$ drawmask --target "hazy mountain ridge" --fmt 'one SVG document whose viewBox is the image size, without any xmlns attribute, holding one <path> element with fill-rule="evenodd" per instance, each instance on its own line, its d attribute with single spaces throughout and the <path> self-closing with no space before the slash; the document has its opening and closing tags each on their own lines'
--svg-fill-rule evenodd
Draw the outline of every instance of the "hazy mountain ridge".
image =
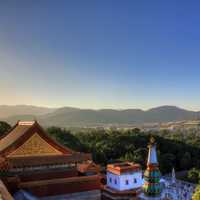
<svg viewBox="0 0 200 200">
<path fill-rule="evenodd" d="M 0 105 L 0 118 L 4 118 L 9 117 L 16 115 L 41 115 L 53 112 L 57 109 L 54 108 L 43 107 L 28 105 L 12 105 L 14 106 L 6 105 Z"/>
<path fill-rule="evenodd" d="M 9 109 L 9 113 L 5 113 L 5 107 L 2 113 L 2 106 L 0 106 L 0 118 L 9 122 L 13 124 L 18 120 L 27 120 L 36 119 L 45 126 L 59 126 L 63 127 L 68 126 L 90 126 L 112 124 L 137 124 L 159 122 L 164 122 L 186 120 L 192 120 L 200 118 L 200 112 L 191 111 L 183 109 L 173 106 L 163 106 L 150 109 L 146 111 L 138 109 L 127 109 L 123 110 L 105 109 L 96 110 L 88 109 L 83 109 L 68 107 L 57 108 L 57 109 L 41 107 L 33 106 L 25 106 L 20 106 L 17 110 L 19 110 L 19 108 L 23 108 L 22 110 L 14 115 L 10 115 L 12 109 L 12 105 Z M 24 107 L 26 112 L 23 114 Z M 14 110 L 16 111 L 16 105 Z M 5 115 L 3 118 L 3 114 Z"/>
</svg>

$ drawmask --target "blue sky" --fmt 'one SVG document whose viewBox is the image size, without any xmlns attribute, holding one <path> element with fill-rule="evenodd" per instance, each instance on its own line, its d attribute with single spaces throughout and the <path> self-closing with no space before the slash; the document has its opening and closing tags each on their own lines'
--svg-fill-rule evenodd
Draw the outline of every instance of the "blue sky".
<svg viewBox="0 0 200 200">
<path fill-rule="evenodd" d="M 200 95 L 199 91 L 200 83 L 200 25 L 200 5 L 199 1 L 170 0 L 166 1 L 106 0 L 61 0 L 57 1 L 29 0 L 8 0 L 0 2 L 0 104 L 29 104 L 53 107 L 70 106 L 85 108 L 140 108 L 145 109 L 162 105 L 174 105 L 194 110 L 200 110 Z"/>
</svg>

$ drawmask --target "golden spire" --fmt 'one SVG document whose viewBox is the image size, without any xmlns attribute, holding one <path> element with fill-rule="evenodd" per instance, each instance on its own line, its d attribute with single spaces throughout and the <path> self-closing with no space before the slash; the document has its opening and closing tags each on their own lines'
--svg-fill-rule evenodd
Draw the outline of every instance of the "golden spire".
<svg viewBox="0 0 200 200">
<path fill-rule="evenodd" d="M 155 140 L 153 136 L 151 136 L 150 139 L 149 145 L 148 146 L 149 150 L 148 155 L 148 159 L 147 164 L 157 164 L 158 163 L 157 158 L 156 148 L 156 144 Z"/>
<path fill-rule="evenodd" d="M 155 144 L 155 139 L 152 135 L 150 139 L 150 144 Z"/>
</svg>

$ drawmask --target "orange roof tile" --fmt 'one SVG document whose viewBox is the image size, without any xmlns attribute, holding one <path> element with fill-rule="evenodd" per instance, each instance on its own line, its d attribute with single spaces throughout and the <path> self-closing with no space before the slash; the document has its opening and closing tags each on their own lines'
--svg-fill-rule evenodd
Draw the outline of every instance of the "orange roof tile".
<svg viewBox="0 0 200 200">
<path fill-rule="evenodd" d="M 128 172 L 136 171 L 141 170 L 141 166 L 138 164 L 133 163 L 129 162 L 122 162 L 124 163 L 119 163 L 111 164 L 107 165 L 107 171 L 112 173 L 120 175 L 120 174 Z"/>
<path fill-rule="evenodd" d="M 98 173 L 100 172 L 100 166 L 94 163 L 93 161 L 89 160 L 83 163 L 81 163 L 77 165 L 77 170 L 82 173 L 84 173 L 92 171 Z"/>
</svg>

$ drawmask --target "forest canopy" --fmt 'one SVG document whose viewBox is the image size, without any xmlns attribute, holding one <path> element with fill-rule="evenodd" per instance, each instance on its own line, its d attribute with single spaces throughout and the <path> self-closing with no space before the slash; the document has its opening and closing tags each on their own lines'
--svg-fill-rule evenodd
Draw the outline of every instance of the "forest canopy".
<svg viewBox="0 0 200 200">
<path fill-rule="evenodd" d="M 172 167 L 175 167 L 177 171 L 188 170 L 194 167 L 198 169 L 200 166 L 200 159 L 198 159 L 200 154 L 200 136 L 195 132 L 179 132 L 181 131 L 174 132 L 166 131 L 143 132 L 138 129 L 128 130 L 102 130 L 94 129 L 79 131 L 73 134 L 71 131 L 63 129 L 56 127 L 51 127 L 47 129 L 47 132 L 59 142 L 75 150 L 79 151 L 92 153 L 94 161 L 104 166 L 108 163 L 126 160 L 136 162 L 141 164 L 142 168 L 146 168 L 145 167 L 147 156 L 147 147 L 149 140 L 150 136 L 154 136 L 156 140 L 157 144 L 157 151 L 160 167 L 161 173 L 166 173 L 171 172 Z"/>
</svg>

